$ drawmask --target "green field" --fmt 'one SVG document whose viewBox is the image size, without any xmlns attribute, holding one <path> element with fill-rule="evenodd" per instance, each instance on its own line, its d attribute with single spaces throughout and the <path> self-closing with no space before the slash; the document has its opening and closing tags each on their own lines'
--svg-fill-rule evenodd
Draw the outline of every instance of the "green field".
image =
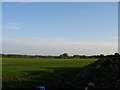
<svg viewBox="0 0 120 90">
<path fill-rule="evenodd" d="M 26 59 L 20 58 L 3 58 L 2 61 L 2 67 L 3 73 L 2 71 L 3 83 L 3 88 L 12 88 L 17 87 L 15 88 L 24 87 L 28 87 L 33 88 L 40 85 L 43 85 L 47 87 L 57 87 L 61 85 L 61 86 L 63 85 L 65 81 L 72 79 L 74 76 L 75 75 L 79 72 L 81 68 L 97 60 L 98 59 L 42 59 L 36 58 L 30 59 L 24 58 Z"/>
</svg>

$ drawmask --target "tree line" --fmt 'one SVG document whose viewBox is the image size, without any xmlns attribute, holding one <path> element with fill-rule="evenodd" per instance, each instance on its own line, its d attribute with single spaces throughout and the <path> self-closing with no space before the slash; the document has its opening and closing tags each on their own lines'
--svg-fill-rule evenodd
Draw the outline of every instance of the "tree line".
<svg viewBox="0 0 120 90">
<path fill-rule="evenodd" d="M 65 53 L 61 54 L 59 56 L 55 56 L 47 55 L 46 56 L 42 55 L 28 55 L 14 54 L 0 54 L 1 57 L 4 58 L 55 58 L 68 59 L 72 58 L 76 59 L 85 58 L 99 58 L 97 59 L 102 58 L 110 58 L 118 56 L 120 56 L 120 54 L 118 53 L 116 53 L 112 55 L 106 55 L 102 54 L 98 55 L 93 55 L 89 56 L 83 55 L 77 55 L 69 56 L 68 53 Z"/>
</svg>

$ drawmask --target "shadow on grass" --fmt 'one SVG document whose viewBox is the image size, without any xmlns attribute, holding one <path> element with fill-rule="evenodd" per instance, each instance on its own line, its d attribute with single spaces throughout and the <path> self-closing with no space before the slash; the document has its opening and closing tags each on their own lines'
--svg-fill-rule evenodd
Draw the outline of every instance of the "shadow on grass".
<svg viewBox="0 0 120 90">
<path fill-rule="evenodd" d="M 36 88 L 38 86 L 44 86 L 49 89 L 52 89 L 55 88 L 53 89 L 57 88 L 55 89 L 60 88 L 67 88 L 66 83 L 71 81 L 77 73 L 80 73 L 82 69 L 80 68 L 64 67 L 51 67 L 53 68 L 49 67 L 45 68 L 41 67 L 43 68 L 40 67 L 40 70 L 36 71 L 24 71 L 22 72 L 27 72 L 27 75 L 21 76 L 19 78 L 19 76 L 10 80 L 6 81 L 3 80 L 3 88 Z"/>
</svg>

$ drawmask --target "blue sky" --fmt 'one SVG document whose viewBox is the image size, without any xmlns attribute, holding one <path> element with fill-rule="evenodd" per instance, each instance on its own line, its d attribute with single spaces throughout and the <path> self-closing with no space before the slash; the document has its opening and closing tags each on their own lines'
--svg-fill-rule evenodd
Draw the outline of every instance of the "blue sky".
<svg viewBox="0 0 120 90">
<path fill-rule="evenodd" d="M 1 39 L 2 35 L 2 18 L 0 18 L 0 53 L 2 53 L 2 37 Z M 2 17 L 2 3 L 0 1 L 0 14 L 1 12 L 0 17 Z"/>
<path fill-rule="evenodd" d="M 31 3 L 24 2 L 22 3 L 3 3 L 3 38 L 8 40 L 4 40 L 7 44 L 10 39 L 15 44 L 13 45 L 5 46 L 4 51 L 4 52 L 9 53 L 20 53 L 27 52 L 24 54 L 40 54 L 44 53 L 42 52 L 35 53 L 34 48 L 37 50 L 36 46 L 32 46 L 30 47 L 34 49 L 30 51 L 32 52 L 31 53 L 27 53 L 29 52 L 29 48 L 24 51 L 25 45 L 23 45 L 23 43 L 28 42 L 25 44 L 29 43 L 29 47 L 32 44 L 30 40 L 36 41 L 36 45 L 40 45 L 38 48 L 40 49 L 44 49 L 45 50 L 44 54 L 48 54 L 52 55 L 56 54 L 57 55 L 61 53 L 67 52 L 71 54 L 81 54 L 87 48 L 89 48 L 91 53 L 85 52 L 82 54 L 97 54 L 102 53 L 106 54 L 113 53 L 118 50 L 117 49 L 118 21 L 118 11 L 117 2 L 106 3 L 104 2 L 85 2 L 87 3 L 81 2 L 74 2 L 68 3 L 70 2 L 58 3 L 53 2 L 55 3 L 50 2 L 50 3 L 37 2 Z M 97 50 L 98 52 L 97 48 L 94 48 L 90 49 L 92 46 L 89 46 L 93 44 L 100 49 L 97 45 L 102 45 L 101 49 L 104 46 L 103 44 L 104 42 L 106 47 L 108 42 L 109 43 L 113 43 L 110 45 L 114 45 L 110 48 L 108 45 L 108 51 L 101 50 L 104 52 L 95 53 L 97 52 L 92 53 L 92 50 Z M 15 45 L 17 49 L 16 41 L 22 44 L 21 50 L 22 49 L 24 49 L 20 52 L 19 50 L 12 50 L 13 46 Z M 72 53 L 74 52 L 69 50 L 71 49 L 75 50 L 77 50 L 77 47 L 83 51 L 77 51 L 77 53 Z M 60 53 L 58 49 L 57 54 L 51 51 L 57 51 L 57 48 L 61 48 L 63 49 Z M 85 45 L 88 44 L 88 46 L 79 48 L 80 45 L 81 47 L 81 43 L 84 43 Z M 67 43 L 66 47 L 70 49 L 68 50 L 66 48 L 62 47 L 63 43 Z M 75 46 L 77 42 L 78 46 L 76 47 L 71 47 L 68 46 L 75 44 Z M 42 42 L 43 46 L 45 45 L 47 46 L 43 48 L 40 43 L 38 44 L 38 42 Z M 49 43 L 53 43 L 54 45 L 49 46 Z M 46 51 L 48 47 L 50 50 Z M 110 51 L 111 48 L 115 48 L 114 49 Z M 23 42 L 20 42 L 24 40 L 27 40 Z M 54 49 L 55 46 L 59 46 Z M 60 43 L 58 45 L 58 42 L 62 42 Z"/>
</svg>

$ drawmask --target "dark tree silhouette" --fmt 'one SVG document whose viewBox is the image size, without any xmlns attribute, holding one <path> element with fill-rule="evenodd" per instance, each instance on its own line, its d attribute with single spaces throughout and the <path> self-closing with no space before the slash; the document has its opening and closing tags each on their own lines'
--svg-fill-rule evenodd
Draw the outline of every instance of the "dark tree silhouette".
<svg viewBox="0 0 120 90">
<path fill-rule="evenodd" d="M 68 58 L 68 53 L 63 53 L 65 54 L 61 54 L 60 57 L 61 58 Z"/>
</svg>

